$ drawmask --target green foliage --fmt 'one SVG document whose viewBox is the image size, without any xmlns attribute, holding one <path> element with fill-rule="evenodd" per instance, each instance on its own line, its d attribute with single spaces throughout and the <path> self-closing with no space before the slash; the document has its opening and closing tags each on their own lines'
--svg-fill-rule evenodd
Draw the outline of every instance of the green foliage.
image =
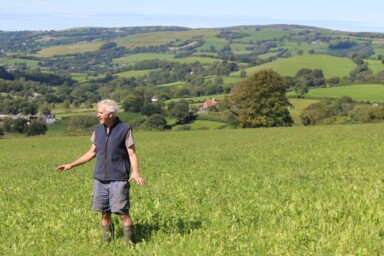
<svg viewBox="0 0 384 256">
<path fill-rule="evenodd" d="M 360 101 L 384 102 L 384 86 L 381 84 L 354 84 L 356 85 L 342 86 L 333 87 L 325 88 L 313 88 L 307 93 L 307 97 L 314 98 L 339 98 L 345 96 L 351 97 L 353 100 Z M 291 92 L 286 95 L 293 95 Z"/>
<path fill-rule="evenodd" d="M 175 27 L 95 28 L 80 28 L 63 31 L 41 31 L 1 32 L 0 43 L 2 50 L 0 76 L 9 78 L 8 73 L 14 76 L 14 80 L 0 79 L 0 93 L 5 94 L 11 99 L 28 99 L 38 94 L 37 109 L 46 103 L 64 103 L 80 106 L 87 102 L 94 103 L 103 98 L 110 98 L 124 103 L 123 108 L 127 111 L 150 115 L 159 112 L 144 108 L 152 96 L 156 95 L 162 100 L 183 97 L 187 98 L 228 93 L 234 85 L 249 74 L 265 69 L 271 68 L 284 77 L 289 76 L 293 78 L 301 69 L 322 70 L 323 78 L 314 79 L 303 76 L 295 80 L 295 88 L 300 97 L 304 97 L 309 88 L 324 85 L 324 79 L 328 79 L 327 85 L 343 85 L 360 82 L 369 83 L 383 83 L 382 65 L 383 33 L 353 33 L 291 25 L 267 25 L 265 26 L 246 26 L 215 29 L 192 29 Z M 23 113 L 37 111 L 26 106 L 16 106 L 9 101 L 5 107 L 0 99 L 0 113 Z M 76 82 L 71 76 L 78 77 Z"/>
<path fill-rule="evenodd" d="M 124 111 L 129 112 L 133 112 L 137 113 L 141 112 L 142 109 L 145 103 L 144 92 L 144 91 L 141 87 L 140 89 L 136 89 L 131 93 L 125 97 L 123 103 L 123 107 Z"/>
<path fill-rule="evenodd" d="M 28 122 L 26 119 L 22 118 L 13 119 L 11 118 L 7 118 L 4 120 L 3 127 L 6 132 L 22 133 L 26 133 L 25 132 L 27 128 Z"/>
<path fill-rule="evenodd" d="M 14 80 L 14 76 L 11 73 L 7 72 L 3 66 L 0 66 L 0 79 L 9 80 Z"/>
<path fill-rule="evenodd" d="M 311 105 L 304 109 L 301 115 L 302 123 L 305 125 L 328 124 L 336 124 L 359 123 L 376 122 L 384 120 L 384 105 L 376 106 L 369 103 L 358 103 L 354 101 L 349 97 L 343 97 L 335 100 L 327 99 Z"/>
<path fill-rule="evenodd" d="M 167 122 L 165 118 L 162 115 L 158 114 L 153 114 L 146 119 L 143 125 L 145 130 L 157 130 L 161 131 L 164 130 L 167 124 Z"/>
<path fill-rule="evenodd" d="M 186 124 L 190 122 L 195 119 L 195 117 L 192 111 L 190 110 L 188 101 L 182 100 L 175 103 L 170 103 L 168 106 L 170 114 L 170 116 L 175 118 L 177 124 Z"/>
<path fill-rule="evenodd" d="M 39 120 L 33 120 L 26 128 L 26 135 L 28 136 L 43 135 L 45 134 L 47 130 L 47 126 L 43 121 Z"/>
<path fill-rule="evenodd" d="M 0 137 L 5 135 L 5 131 L 1 126 L 0 129 Z"/>
<path fill-rule="evenodd" d="M 145 103 L 141 110 L 141 114 L 143 115 L 150 116 L 156 114 L 161 114 L 164 112 L 163 109 L 164 104 L 165 103 L 157 101 L 159 102 L 151 102 Z"/>
<path fill-rule="evenodd" d="M 301 55 L 295 56 L 291 58 L 284 58 L 280 59 L 260 65 L 254 66 L 244 69 L 248 75 L 258 71 L 265 69 L 272 69 L 274 70 L 283 76 L 289 76 L 294 77 L 299 70 L 304 68 L 315 69 L 319 69 L 323 70 L 324 77 L 327 78 L 336 76 L 337 77 L 341 77 L 348 76 L 351 70 L 353 70 L 356 66 L 350 59 L 337 57 L 323 54 L 315 54 L 311 55 Z M 241 71 L 231 73 L 231 76 L 239 76 Z"/>
<path fill-rule="evenodd" d="M 232 93 L 229 97 L 229 106 L 240 126 L 245 128 L 258 127 L 292 126 L 293 122 L 287 107 L 292 107 L 285 95 L 287 87 L 286 83 L 282 77 L 277 73 L 271 70 L 263 70 L 250 76 L 236 85 Z"/>
<path fill-rule="evenodd" d="M 347 49 L 351 48 L 357 45 L 357 43 L 353 41 L 340 41 L 333 43 L 329 44 L 329 48 L 334 50 Z"/>
<path fill-rule="evenodd" d="M 14 98 L 5 98 L 7 99 L 1 101 L 0 104 L 0 113 L 5 114 L 12 114 L 17 115 L 15 114 L 20 114 L 29 115 L 27 114 L 35 115 L 38 111 L 38 102 L 33 100 L 29 100 L 18 97 Z"/>
<path fill-rule="evenodd" d="M 68 131 L 72 132 L 81 131 L 93 131 L 96 126 L 99 122 L 98 118 L 94 115 L 90 116 L 81 115 L 83 116 L 77 115 L 78 116 L 73 116 L 69 117 L 70 121 L 69 120 Z"/>
<path fill-rule="evenodd" d="M 0 250 L 3 255 L 166 255 L 172 256 L 205 255 L 381 255 L 383 250 L 384 210 L 382 206 L 382 166 L 384 165 L 382 135 L 384 124 L 368 125 L 300 127 L 265 129 L 249 129 L 177 132 L 139 132 L 134 135 L 142 174 L 148 183 L 143 187 L 131 184 L 131 212 L 135 225 L 135 232 L 138 242 L 134 249 L 126 246 L 122 233 L 121 222 L 117 216 L 112 216 L 117 231 L 116 238 L 108 245 L 103 244 L 99 213 L 90 211 L 93 179 L 93 162 L 59 174 L 53 170 L 58 164 L 71 161 L 90 148 L 89 136 L 73 137 L 58 136 L 18 138 L 4 138 L 0 144 L 1 159 L 0 200 Z"/>
</svg>

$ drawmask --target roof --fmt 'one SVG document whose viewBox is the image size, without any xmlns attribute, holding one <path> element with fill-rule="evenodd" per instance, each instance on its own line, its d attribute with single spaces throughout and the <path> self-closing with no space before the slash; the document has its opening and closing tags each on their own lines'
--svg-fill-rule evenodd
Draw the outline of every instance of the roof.
<svg viewBox="0 0 384 256">
<path fill-rule="evenodd" d="M 211 100 L 206 100 L 205 103 L 206 107 L 215 106 L 218 102 L 213 99 Z"/>
</svg>

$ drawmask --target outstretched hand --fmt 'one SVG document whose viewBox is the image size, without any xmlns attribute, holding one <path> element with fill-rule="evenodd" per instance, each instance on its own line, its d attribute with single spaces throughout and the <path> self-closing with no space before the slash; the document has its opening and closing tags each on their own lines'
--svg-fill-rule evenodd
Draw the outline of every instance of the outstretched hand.
<svg viewBox="0 0 384 256">
<path fill-rule="evenodd" d="M 129 183 L 132 179 L 136 181 L 136 183 L 140 185 L 144 185 L 144 179 L 138 174 L 134 173 L 133 172 L 131 176 L 128 181 Z"/>
<path fill-rule="evenodd" d="M 55 169 L 56 172 L 60 172 L 69 170 L 73 167 L 69 164 L 64 164 L 66 165 L 61 165 L 56 168 Z"/>
</svg>

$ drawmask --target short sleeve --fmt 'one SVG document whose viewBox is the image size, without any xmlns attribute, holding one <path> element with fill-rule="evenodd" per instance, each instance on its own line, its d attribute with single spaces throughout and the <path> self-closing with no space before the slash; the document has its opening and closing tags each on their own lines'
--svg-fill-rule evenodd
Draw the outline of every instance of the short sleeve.
<svg viewBox="0 0 384 256">
<path fill-rule="evenodd" d="M 126 139 L 125 142 L 127 148 L 132 147 L 130 146 L 134 145 L 134 140 L 133 133 L 132 129 L 129 129 L 127 133 Z"/>
</svg>

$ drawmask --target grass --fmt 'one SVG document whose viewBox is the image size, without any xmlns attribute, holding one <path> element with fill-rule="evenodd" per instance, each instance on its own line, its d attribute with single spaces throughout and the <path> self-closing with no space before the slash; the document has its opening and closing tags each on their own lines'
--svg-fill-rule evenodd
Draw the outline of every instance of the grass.
<svg viewBox="0 0 384 256">
<path fill-rule="evenodd" d="M 384 70 L 384 63 L 383 65 L 382 61 L 378 60 L 367 60 L 368 64 L 368 68 L 372 71 L 374 75 L 380 72 L 383 72 Z"/>
<path fill-rule="evenodd" d="M 90 148 L 89 136 L 67 137 L 2 138 L 0 146 L 2 152 L 0 175 L 0 250 L 5 255 L 179 255 L 278 255 L 380 255 L 384 249 L 384 211 L 382 205 L 384 185 L 382 174 L 384 148 L 382 144 L 382 132 L 384 124 L 304 127 L 173 132 L 137 132 L 135 137 L 142 175 L 146 180 L 146 186 L 131 185 L 131 214 L 135 222 L 135 230 L 138 243 L 134 250 L 124 244 L 121 226 L 114 215 L 117 232 L 116 238 L 110 245 L 104 245 L 101 240 L 100 215 L 90 210 L 93 162 L 59 174 L 52 171 L 57 165 L 74 160 Z"/>
<path fill-rule="evenodd" d="M 223 128 L 227 125 L 225 123 L 207 120 L 196 120 L 192 123 L 187 125 L 188 126 L 193 130 L 204 130 L 219 129 Z M 178 125 L 174 127 L 173 126 L 172 130 L 178 130 L 182 128 L 182 125 Z"/>
<path fill-rule="evenodd" d="M 9 65 L 11 66 L 15 64 L 25 64 L 30 67 L 35 68 L 33 67 L 37 67 L 38 61 L 33 60 L 29 60 L 16 58 L 8 57 L 6 58 L 2 57 L 4 58 L 0 58 L 0 65 Z"/>
<path fill-rule="evenodd" d="M 136 77 L 140 77 L 149 74 L 149 73 L 154 71 L 158 71 L 160 69 L 152 69 L 150 70 L 135 70 L 129 71 L 118 73 L 116 75 L 123 78 Z"/>
<path fill-rule="evenodd" d="M 309 106 L 310 105 L 315 103 L 319 101 L 320 100 L 312 99 L 303 99 L 289 98 L 289 102 L 293 105 L 293 109 L 289 109 L 291 116 L 294 121 L 294 125 L 302 125 L 301 119 L 300 116 L 303 110 Z"/>
<path fill-rule="evenodd" d="M 115 40 L 119 46 L 124 46 L 130 48 L 137 46 L 158 46 L 167 44 L 169 42 L 179 40 L 187 40 L 196 37 L 202 36 L 213 35 L 217 33 L 216 30 L 206 29 L 193 29 L 193 30 L 173 32 L 158 32 L 135 34 L 124 38 L 120 38 Z"/>
<path fill-rule="evenodd" d="M 259 71 L 263 69 L 272 69 L 284 76 L 295 76 L 297 72 L 301 69 L 305 68 L 314 69 L 322 69 L 323 71 L 324 77 L 328 78 L 331 77 L 343 77 L 348 76 L 350 72 L 355 68 L 355 65 L 350 59 L 331 56 L 329 55 L 316 54 L 314 55 L 302 55 L 284 59 L 280 59 L 276 61 L 261 65 L 245 69 L 248 75 L 249 74 Z M 240 77 L 240 71 L 232 72 L 231 76 Z"/>
<path fill-rule="evenodd" d="M 96 41 L 94 42 L 82 42 L 70 45 L 65 45 L 57 46 L 46 48 L 43 49 L 36 54 L 34 54 L 34 56 L 41 57 L 51 57 L 55 55 L 61 55 L 79 53 L 95 51 L 99 50 L 100 46 L 101 46 L 106 42 L 100 41 Z"/>
<path fill-rule="evenodd" d="M 161 60 L 170 60 L 174 59 L 174 54 L 156 53 L 141 53 L 137 54 L 133 54 L 129 55 L 119 58 L 115 58 L 113 61 L 113 62 L 130 64 L 135 64 L 141 61 L 148 60 L 152 60 L 156 59 Z"/>
<path fill-rule="evenodd" d="M 384 85 L 380 84 L 356 84 L 358 85 L 341 86 L 337 87 L 323 88 L 310 89 L 306 97 L 315 98 L 339 98 L 344 96 L 348 96 L 355 100 L 360 101 L 380 102 L 384 102 Z M 292 92 L 287 95 L 293 94 Z"/>
</svg>

